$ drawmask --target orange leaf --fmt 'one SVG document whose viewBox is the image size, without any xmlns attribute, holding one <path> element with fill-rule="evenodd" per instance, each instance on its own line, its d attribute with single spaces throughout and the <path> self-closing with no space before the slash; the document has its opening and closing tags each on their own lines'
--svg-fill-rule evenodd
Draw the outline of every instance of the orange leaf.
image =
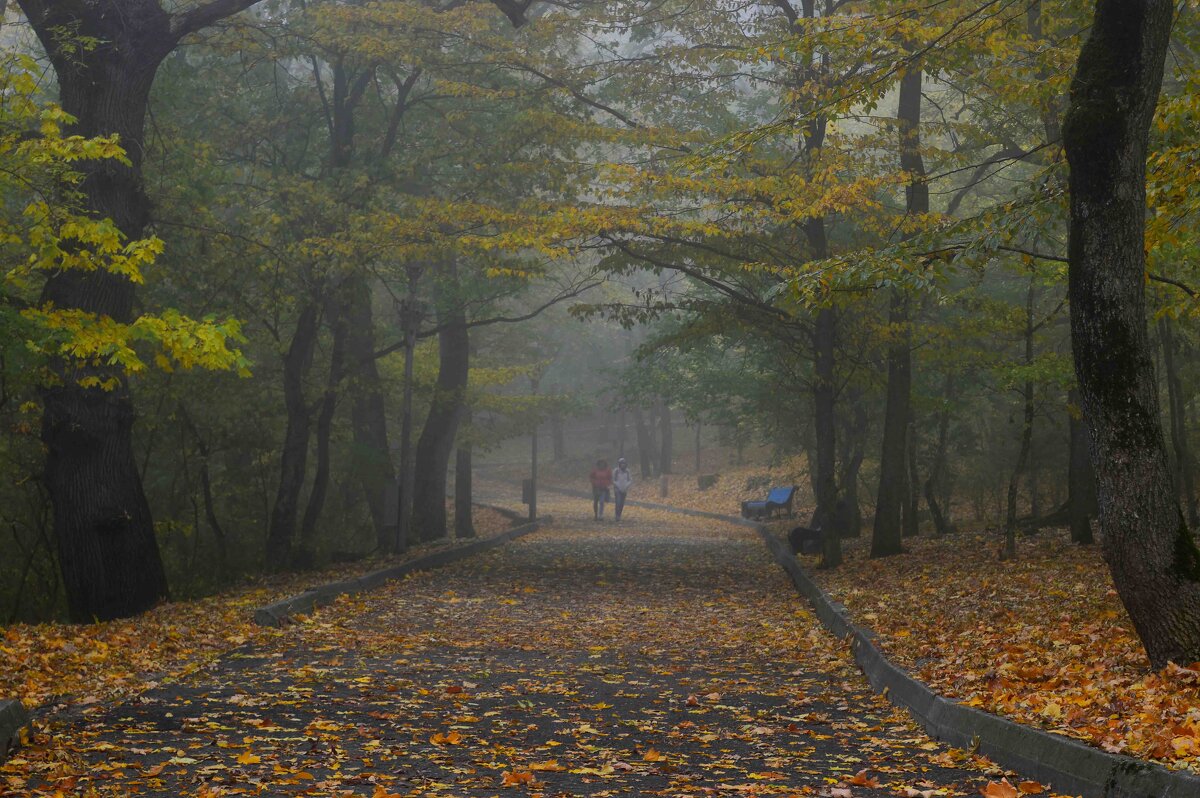
<svg viewBox="0 0 1200 798">
<path fill-rule="evenodd" d="M 458 732 L 453 730 L 447 733 L 436 733 L 430 737 L 430 742 L 435 745 L 458 745 L 462 740 L 462 735 Z"/>
<path fill-rule="evenodd" d="M 399 794 L 389 792 L 381 785 L 376 784 L 374 791 L 372 794 L 372 798 L 402 798 Z"/>
<path fill-rule="evenodd" d="M 987 798 L 1019 798 L 1019 792 L 1006 778 L 999 782 L 990 782 L 979 792 Z"/>
<path fill-rule="evenodd" d="M 505 787 L 523 785 L 521 784 L 530 785 L 534 783 L 534 776 L 532 772 L 515 771 L 515 772 L 504 771 L 502 775 L 502 780 L 501 784 Z"/>
<path fill-rule="evenodd" d="M 859 771 L 856 775 L 846 780 L 846 784 L 868 787 L 879 787 L 880 783 L 876 778 L 867 776 L 867 768 Z"/>
<path fill-rule="evenodd" d="M 261 763 L 261 758 L 247 750 L 238 756 L 236 760 L 238 764 L 245 765 Z"/>
<path fill-rule="evenodd" d="M 1035 781 L 1023 781 L 1018 783 L 1017 787 L 1022 794 L 1029 795 L 1033 795 L 1040 794 L 1046 791 L 1046 787 L 1040 783 Z"/>
<path fill-rule="evenodd" d="M 646 761 L 663 761 L 667 759 L 667 756 L 659 752 L 655 748 L 650 748 L 644 753 L 643 758 Z"/>
</svg>

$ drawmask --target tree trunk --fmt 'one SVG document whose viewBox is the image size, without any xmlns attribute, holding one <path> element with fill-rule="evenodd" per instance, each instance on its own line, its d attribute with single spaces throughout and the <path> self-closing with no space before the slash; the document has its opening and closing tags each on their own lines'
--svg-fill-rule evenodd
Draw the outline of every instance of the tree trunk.
<svg viewBox="0 0 1200 798">
<path fill-rule="evenodd" d="M 816 354 L 814 398 L 815 414 L 815 433 L 817 453 L 816 484 L 817 513 L 824 519 L 822 530 L 823 534 L 822 567 L 835 568 L 842 563 L 841 538 L 845 531 L 838 527 L 837 521 L 842 516 L 835 511 L 837 500 L 835 476 L 836 464 L 835 369 L 836 317 L 832 308 L 822 308 L 818 312 L 815 328 L 814 342 Z"/>
<path fill-rule="evenodd" d="M 844 514 L 846 528 L 841 531 L 844 536 L 858 538 L 862 535 L 863 518 L 858 493 L 859 474 L 865 455 L 865 447 L 868 422 L 867 411 L 862 399 L 861 390 L 855 390 L 848 403 L 852 409 L 852 422 L 847 425 L 845 439 L 846 443 L 840 482 L 842 499 L 846 504 L 848 512 Z"/>
<path fill-rule="evenodd" d="M 668 400 L 662 399 L 659 404 L 660 448 L 660 474 L 673 474 L 672 468 L 673 458 L 673 435 L 671 411 Z"/>
<path fill-rule="evenodd" d="M 1022 392 L 1023 417 L 1018 458 L 1008 485 L 1003 559 L 1013 560 L 1016 556 L 1017 499 L 1021 477 L 1027 472 L 1032 442 L 1032 434 L 1034 418 L 1034 386 L 1032 380 L 1026 379 Z M 1024 336 L 1024 364 L 1028 369 L 1033 363 L 1033 351 L 1035 279 L 1031 274 L 1027 291 L 1026 310 L 1026 324 Z"/>
<path fill-rule="evenodd" d="M 1089 447 L 1086 429 L 1079 415 L 1080 400 L 1078 390 L 1073 388 L 1068 395 L 1069 435 L 1070 442 L 1068 484 L 1069 527 L 1072 541 L 1079 544 L 1092 544 L 1093 538 L 1090 519 L 1096 512 L 1096 502 L 1095 479 L 1089 455 Z"/>
<path fill-rule="evenodd" d="M 44 480 L 54 512 L 54 528 L 70 618 L 77 623 L 111 619 L 140 613 L 168 595 L 152 519 L 132 449 L 132 429 L 135 417 L 126 376 L 119 367 L 60 361 L 55 366 L 59 383 L 42 391 L 43 415 L 41 436 L 46 449 Z M 141 178 L 145 119 L 149 92 L 159 64 L 175 45 L 168 15 L 154 2 L 48 3 L 24 0 L 19 3 L 47 52 L 57 74 L 62 108 L 76 119 L 69 132 L 86 137 L 118 134 L 130 164 L 111 159 L 75 164 L 83 176 L 82 199 L 88 215 L 110 219 L 130 241 L 143 237 L 151 209 Z M 134 285 L 126 277 L 101 270 L 71 269 L 49 275 L 40 300 L 64 311 L 83 311 L 126 323 L 134 319 Z M 87 377 L 117 384 L 112 390 L 79 385 Z M 92 37 L 95 47 L 78 48 L 73 34 Z"/>
<path fill-rule="evenodd" d="M 201 435 L 185 405 L 181 402 L 178 406 L 181 420 L 195 441 L 200 458 L 200 475 L 205 517 L 217 545 L 220 571 L 222 580 L 228 577 L 228 551 L 227 538 L 216 512 L 211 480 L 210 462 L 210 451 L 206 441 Z"/>
<path fill-rule="evenodd" d="M 316 461 L 313 480 L 300 528 L 300 540 L 307 560 L 311 562 L 313 541 L 328 491 L 330 468 L 332 428 L 337 405 L 338 391 L 344 376 L 346 325 L 344 317 L 339 313 L 335 302 L 330 302 L 329 322 L 332 330 L 332 340 L 328 378 L 315 429 L 316 445 Z"/>
<path fill-rule="evenodd" d="M 376 534 L 377 548 L 384 552 L 391 551 L 396 544 L 396 530 L 388 525 L 387 497 L 395 478 L 389 444 L 384 397 L 375 354 L 375 338 L 370 286 L 364 276 L 351 274 L 343 288 L 345 299 L 342 309 L 346 327 L 346 343 L 347 375 L 353 395 L 351 407 L 351 421 L 353 440 L 353 468 L 363 489 Z"/>
<path fill-rule="evenodd" d="M 416 449 L 413 502 L 413 525 L 422 541 L 436 540 L 447 536 L 446 504 L 448 467 L 463 410 L 469 370 L 469 339 L 465 313 L 460 307 L 439 315 L 439 323 L 444 327 L 439 334 L 439 372 L 432 402 Z"/>
<path fill-rule="evenodd" d="M 280 570 L 286 568 L 290 563 L 300 496 L 305 479 L 311 425 L 310 410 L 304 394 L 304 381 L 311 364 L 317 339 L 318 325 L 318 312 L 315 302 L 302 307 L 291 344 L 284 358 L 283 379 L 284 397 L 287 419 L 280 463 L 280 479 L 270 517 L 266 546 L 265 564 L 268 569 Z"/>
<path fill-rule="evenodd" d="M 915 425 L 911 420 L 907 427 L 906 446 L 907 465 L 906 470 L 906 485 L 907 491 L 902 516 L 903 537 L 916 537 L 919 533 L 919 520 L 918 515 L 919 509 L 920 487 L 917 460 L 917 446 Z"/>
<path fill-rule="evenodd" d="M 1098 0 L 1091 32 L 1081 52 L 1071 90 L 1071 106 L 1064 125 L 1064 142 L 1070 168 L 1069 292 L 1073 354 L 1098 487 L 1103 548 L 1117 590 L 1155 668 L 1200 660 L 1200 552 L 1181 512 L 1171 481 L 1147 328 L 1145 289 L 1145 170 L 1149 129 L 1159 92 L 1175 7 L 1171 0 Z"/>
<path fill-rule="evenodd" d="M 1177 366 L 1178 344 L 1175 338 L 1171 321 L 1166 315 L 1159 319 L 1159 331 L 1162 345 L 1167 389 L 1171 439 L 1174 452 L 1174 472 L 1176 491 L 1183 501 L 1190 523 L 1194 525 L 1197 507 L 1193 471 L 1193 463 L 1187 436 L 1186 409 L 1182 385 Z"/>
<path fill-rule="evenodd" d="M 473 468 L 471 443 L 460 440 L 456 453 L 455 486 L 455 538 L 473 538 L 477 535 L 473 522 Z M 465 410 L 463 420 L 469 423 L 470 417 L 469 410 Z"/>
<path fill-rule="evenodd" d="M 911 358 L 907 336 L 901 336 L 888 349 L 888 374 L 883 436 L 879 473 L 879 481 L 872 538 L 871 557 L 891 556 L 902 552 L 902 508 L 906 494 L 906 444 L 911 384 Z M 888 324 L 894 329 L 908 322 L 907 299 L 900 290 L 893 290 Z"/>
<path fill-rule="evenodd" d="M 813 391 L 816 450 L 817 455 L 815 484 L 816 512 L 823 519 L 822 536 L 823 544 L 821 566 L 827 568 L 838 567 L 842 561 L 841 538 L 844 532 L 836 523 L 841 516 L 836 510 L 837 499 L 836 472 L 835 350 L 836 342 L 836 314 L 832 308 L 822 308 L 817 311 L 814 333 L 815 362 Z M 824 220 L 810 220 L 809 224 L 819 223 L 821 227 L 820 237 L 824 236 Z"/>
<path fill-rule="evenodd" d="M 633 411 L 642 478 L 648 479 L 654 476 L 652 453 L 654 444 L 647 427 L 642 411 L 639 407 L 634 407 Z"/>
<path fill-rule="evenodd" d="M 1036 518 L 1041 517 L 1041 497 L 1039 491 L 1040 486 L 1037 438 L 1033 433 L 1033 425 L 1031 425 L 1031 433 L 1029 459 L 1027 471 L 1027 489 L 1030 499 L 1030 516 Z M 1036 423 L 1036 417 L 1032 420 Z"/>
<path fill-rule="evenodd" d="M 899 288 L 893 289 L 889 313 L 889 327 L 906 330 L 889 346 L 887 389 L 880 471 L 871 553 L 872 557 L 890 556 L 902 552 L 901 507 L 905 500 L 906 468 L 906 433 L 911 414 L 911 353 L 908 330 L 908 299 Z M 921 101 L 923 70 L 919 64 L 913 64 L 900 79 L 897 116 L 901 168 L 911 177 L 906 187 L 906 210 L 909 216 L 927 214 L 929 210 L 929 193 L 920 146 Z"/>
<path fill-rule="evenodd" d="M 948 438 L 951 402 L 954 396 L 954 377 L 948 374 L 944 383 L 942 403 L 938 416 L 938 426 L 937 441 L 933 460 L 928 477 L 925 483 L 925 495 L 933 523 L 935 535 L 944 536 L 950 532 L 951 524 L 948 499 L 944 508 L 939 500 L 939 491 L 944 490 L 946 481 Z"/>
</svg>

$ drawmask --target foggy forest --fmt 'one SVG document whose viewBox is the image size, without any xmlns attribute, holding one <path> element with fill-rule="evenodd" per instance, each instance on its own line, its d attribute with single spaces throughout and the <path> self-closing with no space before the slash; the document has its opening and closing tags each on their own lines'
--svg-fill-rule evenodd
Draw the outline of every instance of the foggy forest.
<svg viewBox="0 0 1200 798">
<path fill-rule="evenodd" d="M 0 0 L 0 797 L 223 796 L 796 798 L 800 796 L 1200 798 L 1200 263 L 1200 2 L 1181 0 Z"/>
</svg>

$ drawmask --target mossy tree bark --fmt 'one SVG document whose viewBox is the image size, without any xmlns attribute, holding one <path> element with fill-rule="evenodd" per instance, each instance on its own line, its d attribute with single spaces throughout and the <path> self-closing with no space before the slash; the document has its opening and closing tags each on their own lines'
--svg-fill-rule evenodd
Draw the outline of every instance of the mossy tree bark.
<svg viewBox="0 0 1200 798">
<path fill-rule="evenodd" d="M 1097 481 L 1103 551 L 1116 587 L 1154 667 L 1200 660 L 1200 551 L 1183 517 L 1173 485 L 1163 432 L 1146 315 L 1145 278 L 1145 180 L 1149 130 L 1160 89 L 1175 8 L 1172 0 L 1098 0 L 1089 36 L 1081 51 L 1063 129 L 1065 150 L 1070 167 L 1069 297 L 1074 361 Z"/>
</svg>

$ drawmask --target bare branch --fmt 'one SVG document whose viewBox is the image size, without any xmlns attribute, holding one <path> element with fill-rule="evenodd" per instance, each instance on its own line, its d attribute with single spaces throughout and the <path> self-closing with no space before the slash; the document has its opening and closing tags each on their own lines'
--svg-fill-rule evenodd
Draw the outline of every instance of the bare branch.
<svg viewBox="0 0 1200 798">
<path fill-rule="evenodd" d="M 171 34 L 176 40 L 207 27 L 223 19 L 238 13 L 256 4 L 260 0 L 209 0 L 211 1 L 184 12 L 172 15 L 170 26 Z"/>
</svg>

